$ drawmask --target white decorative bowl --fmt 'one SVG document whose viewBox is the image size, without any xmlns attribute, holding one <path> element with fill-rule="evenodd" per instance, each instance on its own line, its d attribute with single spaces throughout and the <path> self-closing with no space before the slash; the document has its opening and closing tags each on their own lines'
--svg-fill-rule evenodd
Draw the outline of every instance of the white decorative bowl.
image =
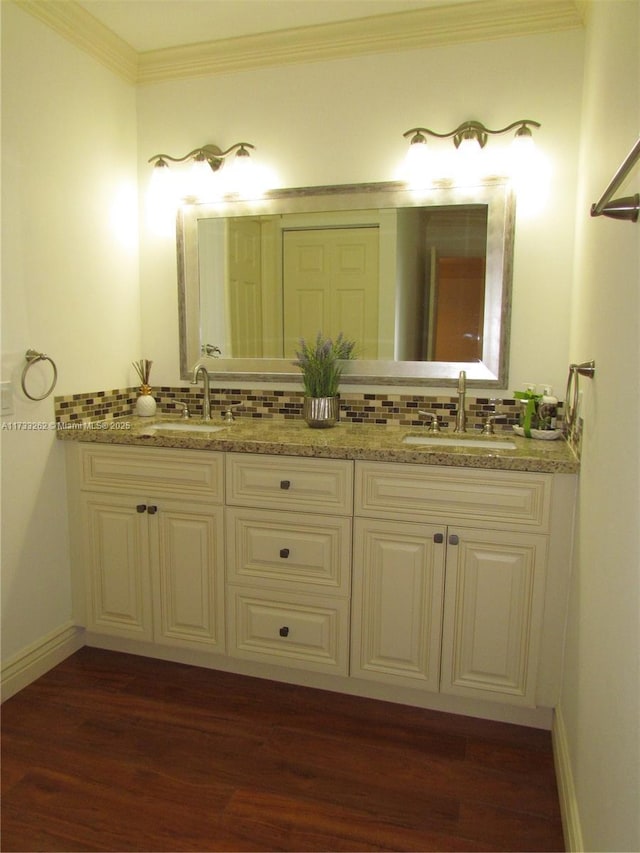
<svg viewBox="0 0 640 853">
<path fill-rule="evenodd" d="M 532 439 L 547 440 L 554 440 L 558 439 L 563 435 L 562 430 L 554 429 L 556 430 L 547 430 L 531 429 L 530 431 Z M 523 427 L 514 425 L 513 430 L 517 435 L 525 437 L 525 432 Z"/>
</svg>

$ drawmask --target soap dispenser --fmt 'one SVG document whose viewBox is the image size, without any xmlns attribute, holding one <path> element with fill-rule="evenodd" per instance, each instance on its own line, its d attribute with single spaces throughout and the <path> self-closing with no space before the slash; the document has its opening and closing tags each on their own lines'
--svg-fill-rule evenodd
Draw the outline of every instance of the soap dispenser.
<svg viewBox="0 0 640 853">
<path fill-rule="evenodd" d="M 558 399 L 553 394 L 553 389 L 549 386 L 543 386 L 543 394 L 538 405 L 538 428 L 544 430 L 555 430 L 557 427 Z"/>
</svg>

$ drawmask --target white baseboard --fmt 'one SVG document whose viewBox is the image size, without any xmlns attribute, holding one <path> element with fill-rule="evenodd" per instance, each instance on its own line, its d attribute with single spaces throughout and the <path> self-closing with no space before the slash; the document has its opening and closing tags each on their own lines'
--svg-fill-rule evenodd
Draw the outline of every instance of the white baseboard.
<svg viewBox="0 0 640 853">
<path fill-rule="evenodd" d="M 0 679 L 0 688 L 3 701 L 11 697 L 64 660 L 66 658 L 84 646 L 84 630 L 69 622 L 29 646 L 13 658 L 3 664 Z"/>
<path fill-rule="evenodd" d="M 553 750 L 564 836 L 566 850 L 570 853 L 580 853 L 584 850 L 579 811 L 570 759 L 566 730 L 561 710 L 558 706 L 555 710 L 552 731 Z"/>
</svg>

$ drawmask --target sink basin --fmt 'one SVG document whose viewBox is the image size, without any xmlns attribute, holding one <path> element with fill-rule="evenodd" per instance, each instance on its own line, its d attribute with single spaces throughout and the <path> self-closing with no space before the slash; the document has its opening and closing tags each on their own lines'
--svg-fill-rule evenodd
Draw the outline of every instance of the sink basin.
<svg viewBox="0 0 640 853">
<path fill-rule="evenodd" d="M 430 446 L 459 447 L 469 447 L 489 449 L 510 450 L 516 449 L 516 444 L 508 439 L 495 439 L 480 437 L 475 438 L 473 437 L 454 436 L 446 437 L 435 435 L 406 435 L 402 440 L 403 444 Z"/>
<path fill-rule="evenodd" d="M 208 432 L 206 433 L 216 432 L 225 429 L 225 425 L 220 425 L 196 423 L 192 423 L 187 420 L 182 421 L 170 422 L 161 422 L 149 424 L 148 428 L 154 431 L 170 431 L 193 432 Z"/>
</svg>

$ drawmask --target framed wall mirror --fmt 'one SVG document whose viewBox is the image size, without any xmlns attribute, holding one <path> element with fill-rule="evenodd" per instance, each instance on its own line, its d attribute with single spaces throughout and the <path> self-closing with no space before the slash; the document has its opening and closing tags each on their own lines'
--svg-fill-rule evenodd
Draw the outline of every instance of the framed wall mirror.
<svg viewBox="0 0 640 853">
<path fill-rule="evenodd" d="M 506 182 L 495 180 L 470 188 L 439 187 L 418 192 L 396 183 L 321 187 L 275 191 L 261 200 L 185 205 L 178 212 L 177 231 L 181 376 L 188 379 L 196 362 L 207 357 L 212 381 L 298 381 L 300 372 L 292 364 L 301 339 L 314 340 L 318 332 L 333 338 L 340 332 L 356 343 L 354 360 L 346 363 L 342 383 L 386 385 L 453 385 L 462 369 L 475 385 L 507 387 L 507 380 L 515 202 Z"/>
</svg>

